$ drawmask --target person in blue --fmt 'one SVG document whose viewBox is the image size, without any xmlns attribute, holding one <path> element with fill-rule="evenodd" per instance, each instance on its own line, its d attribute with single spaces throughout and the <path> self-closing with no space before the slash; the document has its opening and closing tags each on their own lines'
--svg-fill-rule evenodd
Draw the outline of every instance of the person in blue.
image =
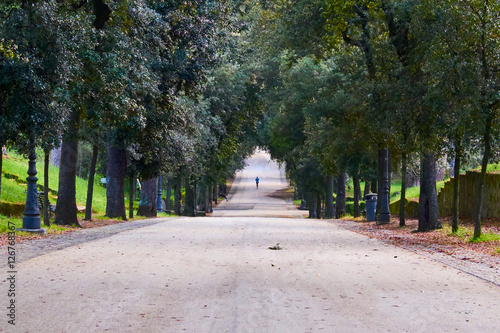
<svg viewBox="0 0 500 333">
<path fill-rule="evenodd" d="M 258 189 L 259 183 L 259 178 L 258 176 L 255 180 L 256 184 L 256 188 Z"/>
</svg>

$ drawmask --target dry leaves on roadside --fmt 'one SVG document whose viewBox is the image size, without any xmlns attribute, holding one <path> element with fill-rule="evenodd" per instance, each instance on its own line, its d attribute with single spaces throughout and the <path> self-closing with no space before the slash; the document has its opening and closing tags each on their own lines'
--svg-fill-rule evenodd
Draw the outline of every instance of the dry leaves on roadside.
<svg viewBox="0 0 500 333">
<path fill-rule="evenodd" d="M 393 218 L 389 224 L 382 225 L 378 225 L 374 222 L 363 222 L 347 220 L 341 222 L 344 227 L 348 229 L 370 237 L 379 239 L 394 245 L 415 250 L 416 249 L 429 252 L 439 252 L 451 255 L 460 255 L 467 253 L 462 259 L 477 262 L 482 262 L 490 266 L 494 266 L 499 265 L 500 257 L 500 240 L 496 240 L 484 242 L 473 243 L 469 241 L 473 233 L 472 221 L 466 220 L 461 221 L 459 233 L 452 236 L 450 226 L 450 218 L 440 219 L 444 227 L 436 231 L 415 233 L 413 231 L 417 229 L 418 221 L 414 219 L 406 221 L 406 227 L 399 227 L 399 218 Z M 491 219 L 483 221 L 482 230 L 483 234 L 492 233 L 500 235 L 500 221 Z"/>
</svg>

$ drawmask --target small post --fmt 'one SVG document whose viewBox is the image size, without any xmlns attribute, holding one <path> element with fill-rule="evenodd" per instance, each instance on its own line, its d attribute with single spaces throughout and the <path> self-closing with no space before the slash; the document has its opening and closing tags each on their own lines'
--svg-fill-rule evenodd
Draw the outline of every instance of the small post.
<svg viewBox="0 0 500 333">
<path fill-rule="evenodd" d="M 37 184 L 38 179 L 36 176 L 37 172 L 36 167 L 36 153 L 34 147 L 31 147 L 29 154 L 29 162 L 27 182 L 27 193 L 25 209 L 23 215 L 23 228 L 19 228 L 16 230 L 27 232 L 39 233 L 46 234 L 46 229 L 41 228 L 41 214 L 38 206 L 37 193 L 38 193 Z"/>
<path fill-rule="evenodd" d="M 389 192 L 388 169 L 388 147 L 386 147 L 384 155 L 384 166 L 382 186 L 382 192 L 381 205 L 378 217 L 377 223 L 378 225 L 390 223 L 389 197 Z"/>
<path fill-rule="evenodd" d="M 159 212 L 163 212 L 162 205 L 162 190 L 161 185 L 162 181 L 162 177 L 161 174 L 158 178 L 158 192 L 157 207 L 157 211 Z"/>
</svg>

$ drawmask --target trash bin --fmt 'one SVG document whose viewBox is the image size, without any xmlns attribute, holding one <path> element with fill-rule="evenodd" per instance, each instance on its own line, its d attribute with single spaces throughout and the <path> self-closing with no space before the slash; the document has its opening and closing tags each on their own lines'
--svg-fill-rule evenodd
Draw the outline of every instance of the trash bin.
<svg viewBox="0 0 500 333">
<path fill-rule="evenodd" d="M 377 194 L 375 193 L 370 193 L 365 196 L 366 206 L 366 214 L 367 222 L 374 221 L 376 220 L 376 212 L 377 198 Z"/>
</svg>

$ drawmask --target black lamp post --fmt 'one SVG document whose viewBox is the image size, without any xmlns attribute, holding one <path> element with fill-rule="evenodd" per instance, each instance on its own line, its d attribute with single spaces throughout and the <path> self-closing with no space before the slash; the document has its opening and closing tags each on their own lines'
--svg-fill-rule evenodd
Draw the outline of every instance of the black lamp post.
<svg viewBox="0 0 500 333">
<path fill-rule="evenodd" d="M 159 212 L 163 212 L 162 205 L 162 192 L 161 185 L 162 181 L 162 177 L 161 174 L 158 178 L 158 192 L 157 207 L 157 211 Z"/>
<path fill-rule="evenodd" d="M 40 211 L 38 206 L 37 193 L 38 195 L 37 182 L 38 178 L 36 176 L 37 172 L 36 167 L 36 157 L 35 148 L 31 148 L 29 154 L 29 164 L 27 182 L 27 195 L 25 209 L 23 215 L 23 228 L 17 230 L 21 231 L 39 233 L 46 233 L 46 229 L 41 229 L 41 222 Z"/>
<path fill-rule="evenodd" d="M 380 210 L 378 215 L 377 224 L 386 224 L 390 222 L 389 196 L 388 163 L 388 147 L 386 147 L 384 155 L 384 161 L 382 190 L 381 205 Z"/>
</svg>

